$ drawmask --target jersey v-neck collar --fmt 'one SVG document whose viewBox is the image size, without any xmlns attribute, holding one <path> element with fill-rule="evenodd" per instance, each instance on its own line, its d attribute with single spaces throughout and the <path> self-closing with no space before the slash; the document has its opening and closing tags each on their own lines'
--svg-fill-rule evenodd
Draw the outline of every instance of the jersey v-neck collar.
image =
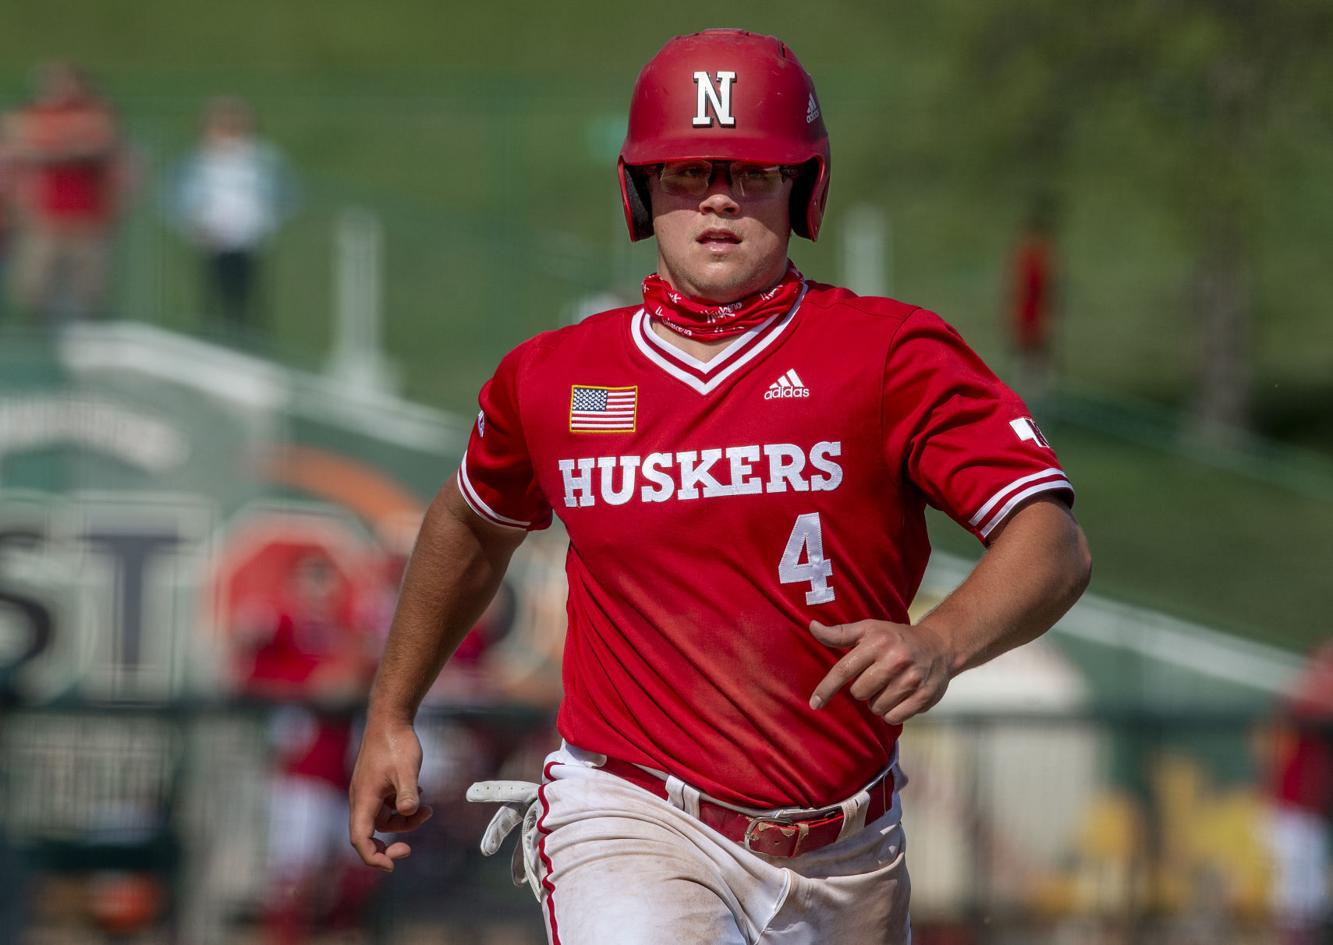
<svg viewBox="0 0 1333 945">
<path fill-rule="evenodd" d="M 737 337 L 724 349 L 708 361 L 701 360 L 678 348 L 656 334 L 652 329 L 649 316 L 641 307 L 631 320 L 631 336 L 636 346 L 647 359 L 665 372 L 701 394 L 708 394 L 771 346 L 789 328 L 808 290 L 808 283 L 803 281 L 800 293 L 788 311 L 773 316 Z"/>
</svg>

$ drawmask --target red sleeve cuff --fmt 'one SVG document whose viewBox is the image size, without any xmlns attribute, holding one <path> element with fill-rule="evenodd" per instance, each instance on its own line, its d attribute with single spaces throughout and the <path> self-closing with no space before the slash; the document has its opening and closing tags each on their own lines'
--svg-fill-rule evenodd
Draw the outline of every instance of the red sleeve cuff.
<svg viewBox="0 0 1333 945">
<path fill-rule="evenodd" d="M 481 495 L 470 479 L 467 470 L 467 453 L 465 452 L 457 474 L 459 490 L 467 504 L 480 517 L 496 525 L 527 530 L 542 528 L 546 523 L 507 516 L 497 511 Z"/>
</svg>

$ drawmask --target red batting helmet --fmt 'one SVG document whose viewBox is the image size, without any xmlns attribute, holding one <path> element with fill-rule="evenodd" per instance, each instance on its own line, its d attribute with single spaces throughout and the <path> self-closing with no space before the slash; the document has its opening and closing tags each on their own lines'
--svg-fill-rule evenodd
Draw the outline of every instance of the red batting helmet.
<svg viewBox="0 0 1333 945">
<path fill-rule="evenodd" d="M 715 29 L 671 39 L 643 69 L 635 85 L 630 106 L 628 130 L 617 164 L 627 223 L 632 241 L 653 235 L 650 199 L 645 177 L 634 168 L 677 160 L 706 159 L 803 166 L 792 193 L 792 231 L 813 241 L 817 236 L 828 195 L 830 156 L 828 138 L 812 80 L 789 48 L 777 38 L 733 29 Z"/>
</svg>

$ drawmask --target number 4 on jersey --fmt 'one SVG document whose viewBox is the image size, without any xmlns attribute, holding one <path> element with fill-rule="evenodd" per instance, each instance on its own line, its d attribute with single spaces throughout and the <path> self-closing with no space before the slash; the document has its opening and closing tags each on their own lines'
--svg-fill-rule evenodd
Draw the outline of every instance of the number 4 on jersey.
<svg viewBox="0 0 1333 945">
<path fill-rule="evenodd" d="M 824 557 L 821 525 L 818 513 L 806 513 L 798 516 L 783 553 L 779 568 L 780 581 L 785 584 L 809 582 L 811 586 L 805 595 L 806 605 L 812 605 L 833 602 L 836 593 L 829 585 L 828 579 L 832 572 L 832 564 Z"/>
</svg>

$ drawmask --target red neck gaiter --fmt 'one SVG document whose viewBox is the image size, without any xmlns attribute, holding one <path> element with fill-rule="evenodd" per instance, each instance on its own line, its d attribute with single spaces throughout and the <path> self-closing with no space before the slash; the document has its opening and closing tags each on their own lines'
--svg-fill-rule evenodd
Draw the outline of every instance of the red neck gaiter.
<svg viewBox="0 0 1333 945">
<path fill-rule="evenodd" d="M 771 288 L 726 305 L 709 305 L 692 301 L 676 291 L 655 272 L 643 280 L 644 309 L 649 315 L 679 334 L 688 338 L 717 339 L 741 334 L 772 316 L 786 311 L 792 307 L 800 293 L 803 282 L 801 274 L 790 261 L 782 279 Z"/>
</svg>

